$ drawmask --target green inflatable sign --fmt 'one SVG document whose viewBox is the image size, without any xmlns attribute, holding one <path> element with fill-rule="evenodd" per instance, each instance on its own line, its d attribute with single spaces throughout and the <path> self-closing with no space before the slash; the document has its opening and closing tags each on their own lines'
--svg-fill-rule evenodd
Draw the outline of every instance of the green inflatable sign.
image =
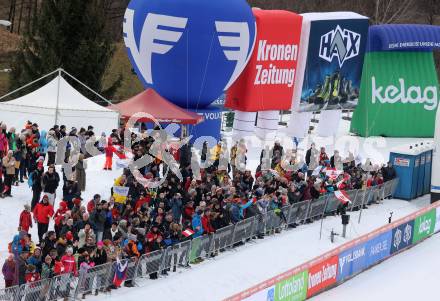
<svg viewBox="0 0 440 301">
<path fill-rule="evenodd" d="M 365 137 L 372 136 L 404 137 L 433 137 L 436 112 L 439 100 L 438 80 L 432 52 L 412 52 L 387 51 L 366 53 L 363 70 L 359 103 L 353 115 L 351 126 L 351 132 Z"/>
<path fill-rule="evenodd" d="M 308 271 L 306 270 L 295 275 L 285 280 L 278 282 L 275 287 L 275 294 L 274 301 L 301 301 L 306 299 L 308 283 Z"/>
</svg>

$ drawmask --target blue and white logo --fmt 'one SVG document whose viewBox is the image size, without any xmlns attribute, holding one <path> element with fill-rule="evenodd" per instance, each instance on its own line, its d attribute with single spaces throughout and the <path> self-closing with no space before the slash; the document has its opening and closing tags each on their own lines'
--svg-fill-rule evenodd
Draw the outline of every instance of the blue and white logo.
<svg viewBox="0 0 440 301">
<path fill-rule="evenodd" d="M 230 87 L 246 67 L 252 53 L 255 41 L 256 31 L 255 19 L 251 9 L 245 0 L 132 0 L 125 13 L 123 28 L 124 40 L 128 50 L 128 54 L 133 66 L 144 86 L 153 88 L 161 95 L 179 106 L 186 108 L 201 108 L 205 107 L 218 98 L 224 91 Z"/>
<path fill-rule="evenodd" d="M 345 61 L 355 57 L 359 55 L 360 49 L 361 35 L 355 32 L 345 29 L 343 29 L 338 25 L 335 29 L 321 36 L 321 40 L 319 53 L 319 57 L 331 63 L 334 58 L 338 58 L 339 66 L 342 67 Z"/>
</svg>

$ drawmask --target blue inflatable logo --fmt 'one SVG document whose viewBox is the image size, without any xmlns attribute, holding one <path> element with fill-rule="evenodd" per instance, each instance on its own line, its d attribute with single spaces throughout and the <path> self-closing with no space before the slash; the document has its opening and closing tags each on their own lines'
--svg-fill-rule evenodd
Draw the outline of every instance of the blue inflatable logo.
<svg viewBox="0 0 440 301">
<path fill-rule="evenodd" d="M 123 24 L 124 38 L 130 60 L 145 88 L 151 87 L 161 95 L 179 106 L 186 108 L 202 108 L 207 106 L 221 95 L 238 77 L 244 69 L 252 53 L 255 41 L 256 31 L 255 19 L 251 9 L 245 0 L 132 0 L 126 11 Z"/>
</svg>

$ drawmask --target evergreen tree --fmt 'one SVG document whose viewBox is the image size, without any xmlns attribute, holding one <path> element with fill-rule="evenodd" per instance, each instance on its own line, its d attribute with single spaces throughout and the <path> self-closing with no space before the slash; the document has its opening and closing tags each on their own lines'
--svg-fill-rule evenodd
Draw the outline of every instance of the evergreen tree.
<svg viewBox="0 0 440 301">
<path fill-rule="evenodd" d="M 17 88 L 61 67 L 94 90 L 101 93 L 110 98 L 122 81 L 122 76 L 114 83 L 104 91 L 103 86 L 103 78 L 105 71 L 109 64 L 115 49 L 110 37 L 106 31 L 106 10 L 109 0 L 43 0 L 39 12 L 33 17 L 33 21 L 23 37 L 20 49 L 14 59 L 11 76 L 11 88 Z M 79 86 L 73 81 L 69 81 L 72 85 Z"/>
</svg>

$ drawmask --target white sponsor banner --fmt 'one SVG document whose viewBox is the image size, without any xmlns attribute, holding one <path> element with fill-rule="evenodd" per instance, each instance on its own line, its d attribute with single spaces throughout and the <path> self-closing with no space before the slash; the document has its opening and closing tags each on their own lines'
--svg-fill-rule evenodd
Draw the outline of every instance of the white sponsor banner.
<svg viewBox="0 0 440 301">
<path fill-rule="evenodd" d="M 113 192 L 116 194 L 124 196 L 127 196 L 129 191 L 129 187 L 117 186 L 113 186 Z"/>
</svg>

